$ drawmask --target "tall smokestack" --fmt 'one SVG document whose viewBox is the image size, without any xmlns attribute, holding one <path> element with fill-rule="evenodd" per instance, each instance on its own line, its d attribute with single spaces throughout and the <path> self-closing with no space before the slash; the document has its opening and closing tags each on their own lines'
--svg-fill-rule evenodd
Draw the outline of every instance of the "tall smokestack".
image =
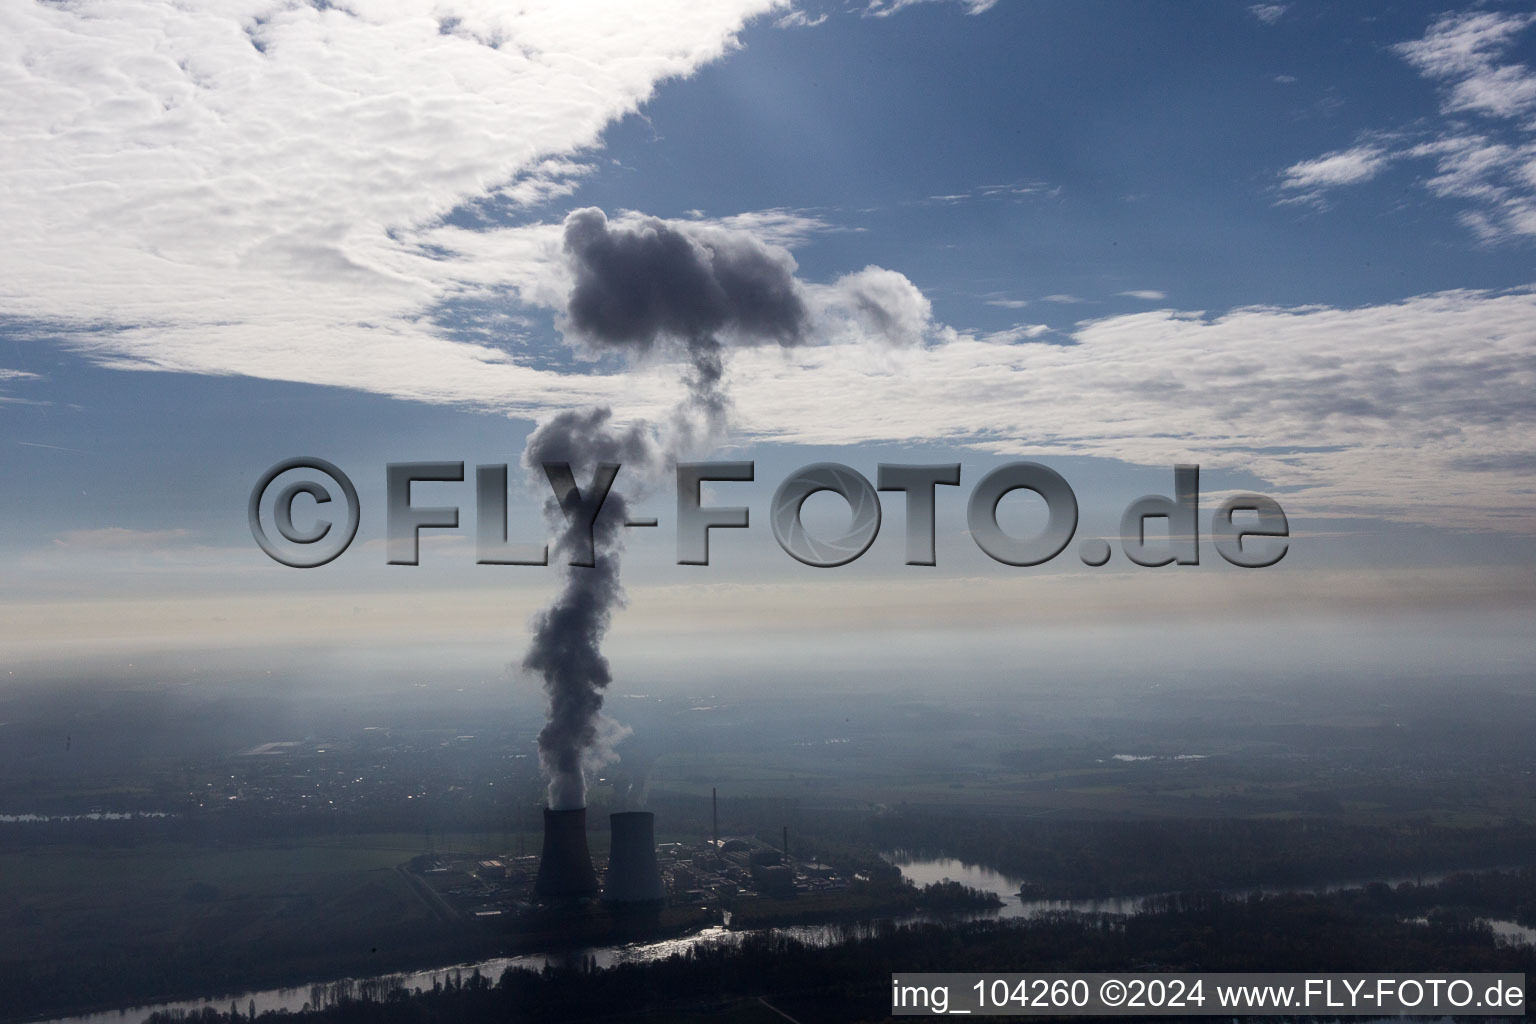
<svg viewBox="0 0 1536 1024">
<path fill-rule="evenodd" d="M 654 816 L 652 812 L 635 811 L 610 814 L 611 837 L 610 860 L 602 899 L 608 902 L 631 905 L 659 903 L 665 901 L 665 891 L 657 862 L 654 837 Z"/>
<path fill-rule="evenodd" d="M 539 869 L 533 893 L 537 900 L 548 903 L 573 901 L 598 895 L 598 884 L 588 848 L 585 829 L 586 808 L 554 809 L 546 807 L 543 812 L 544 824 L 544 839 Z"/>
</svg>

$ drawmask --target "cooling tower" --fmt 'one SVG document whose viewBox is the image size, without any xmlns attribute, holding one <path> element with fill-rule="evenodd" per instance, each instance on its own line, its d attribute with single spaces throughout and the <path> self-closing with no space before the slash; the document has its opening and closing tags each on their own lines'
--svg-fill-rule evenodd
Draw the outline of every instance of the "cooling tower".
<svg viewBox="0 0 1536 1024">
<path fill-rule="evenodd" d="M 558 810 L 544 808 L 544 838 L 540 864 L 534 890 L 535 899 L 545 903 L 571 901 L 597 895 L 598 885 L 588 849 L 585 828 L 585 808 Z"/>
<path fill-rule="evenodd" d="M 610 858 L 603 898 L 607 902 L 625 904 L 657 904 L 665 901 L 665 891 L 657 863 L 654 838 L 654 813 L 637 811 L 610 814 L 611 838 Z"/>
</svg>

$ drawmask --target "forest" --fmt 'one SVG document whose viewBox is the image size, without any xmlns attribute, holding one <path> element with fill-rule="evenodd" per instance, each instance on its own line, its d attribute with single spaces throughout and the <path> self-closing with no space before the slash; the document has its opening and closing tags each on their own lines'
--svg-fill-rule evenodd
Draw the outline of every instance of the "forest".
<svg viewBox="0 0 1536 1024">
<path fill-rule="evenodd" d="M 1515 871 L 1461 874 L 1434 885 L 1378 884 L 1326 894 L 1231 895 L 1194 891 L 1149 899 L 1131 915 L 1056 913 L 1025 919 L 940 924 L 887 922 L 870 930 L 849 928 L 843 942 L 819 947 L 773 931 L 752 933 L 736 944 L 697 946 L 659 962 L 506 972 L 498 980 L 471 972 L 425 990 L 406 991 L 383 980 L 364 985 L 348 982 L 314 988 L 308 1012 L 255 1014 L 254 1022 L 309 1024 L 470 1024 L 493 1021 L 750 1019 L 763 1002 L 803 1023 L 885 1020 L 891 972 L 1206 971 L 1266 971 L 1365 972 L 1472 971 L 1536 973 L 1536 946 L 1499 940 L 1484 916 L 1517 914 L 1528 923 L 1536 913 L 1536 868 Z M 253 1016 L 233 1006 L 229 1011 L 169 1012 L 152 1015 L 144 1024 L 253 1024 Z"/>
</svg>

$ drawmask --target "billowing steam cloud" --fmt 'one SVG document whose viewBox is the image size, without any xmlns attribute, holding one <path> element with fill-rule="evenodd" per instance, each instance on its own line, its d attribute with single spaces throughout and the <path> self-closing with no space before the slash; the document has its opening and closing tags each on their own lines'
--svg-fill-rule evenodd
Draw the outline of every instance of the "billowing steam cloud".
<svg viewBox="0 0 1536 1024">
<path fill-rule="evenodd" d="M 659 346 L 680 346 L 692 366 L 685 377 L 690 396 L 674 417 L 673 453 L 706 451 L 724 437 L 730 402 L 721 385 L 724 370 L 721 344 L 800 343 L 809 320 L 792 259 L 786 252 L 769 248 L 747 234 L 704 227 L 684 229 L 650 218 L 616 228 L 599 209 L 589 208 L 573 212 L 565 222 L 564 248 L 576 277 L 566 306 L 570 325 L 579 336 L 593 345 L 644 356 Z"/>
<path fill-rule="evenodd" d="M 546 502 L 546 517 L 558 532 L 553 555 L 564 576 L 560 595 L 532 619 L 533 638 L 524 658 L 523 669 L 540 674 L 549 700 L 548 719 L 539 736 L 541 763 L 549 779 L 549 806 L 555 810 L 585 807 L 584 766 L 594 767 L 609 759 L 612 746 L 624 733 L 601 715 L 604 691 L 612 679 L 609 663 L 600 648 L 614 608 L 623 602 L 618 557 L 630 499 L 616 489 L 600 494 L 599 466 L 618 464 L 642 485 L 655 478 L 659 453 L 649 432 L 639 425 L 622 431 L 612 423 L 609 409 L 562 412 L 532 433 L 522 459 L 529 472 L 543 478 L 546 463 L 568 463 L 577 488 L 588 488 L 579 498 L 569 491 Z M 591 523 L 591 566 L 570 566 L 572 552 L 585 552 L 584 516 L 566 513 L 582 501 L 602 504 L 602 511 Z M 557 488 L 570 482 L 550 480 Z"/>
<path fill-rule="evenodd" d="M 554 556 L 564 576 L 560 595 L 532 619 L 533 639 L 522 666 L 541 675 L 549 701 L 549 718 L 539 737 L 541 763 L 549 779 L 549 805 L 558 810 L 585 806 L 585 770 L 614 759 L 611 746 L 624 731 L 601 713 L 605 690 L 613 677 L 600 647 L 614 611 L 623 601 L 619 565 L 628 510 L 680 457 L 703 452 L 724 438 L 731 404 L 724 388 L 723 344 L 800 343 L 809 320 L 792 258 L 745 235 L 705 228 L 689 231 L 652 218 L 614 226 L 599 209 L 572 212 L 565 222 L 564 248 L 575 278 L 566 309 L 571 332 L 586 344 L 623 351 L 637 359 L 661 350 L 687 358 L 687 396 L 673 414 L 670 433 L 661 441 L 644 425 L 619 428 L 607 408 L 564 413 L 545 423 L 530 437 L 523 464 L 542 480 L 546 463 L 570 463 L 571 480 L 553 482 L 558 493 L 572 483 L 591 492 L 604 464 L 624 467 L 592 527 L 592 566 L 569 565 L 571 551 L 585 551 L 586 537 L 577 505 L 599 499 L 596 493 L 568 493 L 546 504 L 546 513 L 559 533 Z"/>
<path fill-rule="evenodd" d="M 687 230 L 650 217 L 618 228 L 610 224 L 601 209 L 589 208 L 570 213 L 565 223 L 564 247 L 576 276 L 567 304 L 571 323 L 588 341 L 647 350 L 670 339 L 688 341 L 729 333 L 740 343 L 776 342 L 793 345 L 801 340 L 807 317 L 791 257 L 745 234 L 708 227 Z"/>
</svg>

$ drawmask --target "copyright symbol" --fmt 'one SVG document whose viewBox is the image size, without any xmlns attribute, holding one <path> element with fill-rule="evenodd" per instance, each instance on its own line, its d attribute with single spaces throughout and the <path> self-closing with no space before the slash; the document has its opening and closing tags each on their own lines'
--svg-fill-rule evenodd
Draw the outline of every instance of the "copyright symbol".
<svg viewBox="0 0 1536 1024">
<path fill-rule="evenodd" d="M 327 564 L 345 551 L 354 538 L 359 525 L 360 507 L 357 492 L 348 476 L 330 462 L 315 457 L 298 457 L 285 460 L 268 469 L 257 482 L 250 495 L 248 506 L 249 525 L 256 542 L 267 555 L 279 563 L 295 568 L 311 568 Z M 346 522 L 330 543 L 310 554 L 289 553 L 278 547 L 268 535 L 261 521 L 261 509 L 266 493 L 282 475 L 294 470 L 308 470 L 329 476 L 341 490 L 346 510 Z M 271 517 L 279 535 L 290 544 L 301 549 L 317 545 L 330 534 L 333 522 L 319 517 L 310 529 L 299 529 L 293 521 L 293 504 L 298 495 L 307 494 L 318 506 L 332 502 L 331 492 L 324 484 L 311 480 L 300 479 L 288 483 L 278 490 L 271 507 Z"/>
<path fill-rule="evenodd" d="M 1100 990 L 1100 999 L 1105 1006 L 1114 1007 L 1121 1005 L 1127 997 L 1127 988 L 1124 982 L 1114 979 L 1109 979 L 1102 984 Z"/>
</svg>

